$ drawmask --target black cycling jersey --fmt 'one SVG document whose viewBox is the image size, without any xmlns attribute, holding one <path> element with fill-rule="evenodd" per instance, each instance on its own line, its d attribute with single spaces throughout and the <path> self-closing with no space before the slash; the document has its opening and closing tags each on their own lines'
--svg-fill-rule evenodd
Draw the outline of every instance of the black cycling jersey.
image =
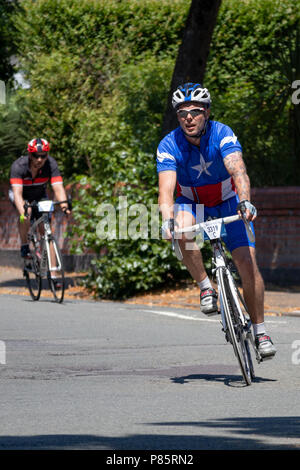
<svg viewBox="0 0 300 470">
<path fill-rule="evenodd" d="M 56 161 L 53 157 L 49 156 L 43 166 L 38 172 L 35 178 L 32 178 L 32 174 L 29 165 L 29 156 L 21 156 L 11 165 L 10 182 L 11 186 L 23 186 L 23 199 L 30 202 L 40 200 L 47 197 L 46 190 L 49 181 L 51 185 L 60 184 L 64 181 L 63 180 Z"/>
</svg>

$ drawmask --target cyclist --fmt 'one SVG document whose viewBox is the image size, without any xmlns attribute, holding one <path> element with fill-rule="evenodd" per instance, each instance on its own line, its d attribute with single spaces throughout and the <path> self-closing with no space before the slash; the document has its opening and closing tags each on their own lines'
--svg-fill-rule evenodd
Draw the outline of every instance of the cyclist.
<svg viewBox="0 0 300 470">
<path fill-rule="evenodd" d="M 211 97 L 209 91 L 198 83 L 187 83 L 174 90 L 172 103 L 180 125 L 162 139 L 157 148 L 157 169 L 159 177 L 159 204 L 163 220 L 162 237 L 171 240 L 171 230 L 174 226 L 180 228 L 200 222 L 201 208 L 205 220 L 209 217 L 223 217 L 239 213 L 252 223 L 256 216 L 256 209 L 250 201 L 250 182 L 243 159 L 241 145 L 231 128 L 218 121 L 210 120 Z M 270 337 L 266 332 L 264 317 L 264 283 L 256 262 L 255 244 L 249 241 L 243 221 L 237 221 L 226 226 L 227 235 L 226 244 L 241 277 L 244 295 L 253 327 L 257 347 L 263 358 L 275 356 L 276 350 Z M 179 242 L 183 258 L 183 262 L 200 288 L 200 307 L 203 314 L 212 315 L 217 313 L 217 295 L 204 268 L 201 252 L 195 242 L 191 242 L 187 235 L 183 235 Z M 177 188 L 176 202 L 174 206 L 174 192 Z"/>
<path fill-rule="evenodd" d="M 48 181 L 50 182 L 54 193 L 55 198 L 59 201 L 66 201 L 67 197 L 63 184 L 63 180 L 58 167 L 56 160 L 49 155 L 50 146 L 47 140 L 43 138 L 35 138 L 29 142 L 27 148 L 28 154 L 19 158 L 12 164 L 10 174 L 10 184 L 9 197 L 19 214 L 19 230 L 21 242 L 21 256 L 26 259 L 30 254 L 27 235 L 30 227 L 30 220 L 36 216 L 36 211 L 28 209 L 28 215 L 24 216 L 24 206 L 25 202 L 39 201 L 47 198 L 46 190 Z M 71 214 L 67 203 L 61 203 L 62 210 L 67 215 Z"/>
</svg>

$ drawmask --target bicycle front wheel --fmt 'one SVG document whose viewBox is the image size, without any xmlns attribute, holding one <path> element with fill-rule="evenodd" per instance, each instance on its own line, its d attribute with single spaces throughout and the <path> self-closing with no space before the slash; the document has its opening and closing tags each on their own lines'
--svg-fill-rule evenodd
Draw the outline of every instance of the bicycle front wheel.
<svg viewBox="0 0 300 470">
<path fill-rule="evenodd" d="M 35 302 L 39 300 L 42 288 L 42 280 L 40 270 L 40 264 L 39 259 L 36 254 L 34 248 L 31 252 L 31 259 L 26 260 L 24 263 L 24 274 L 26 281 L 27 286 L 31 297 Z"/>
<path fill-rule="evenodd" d="M 62 256 L 58 245 L 55 239 L 53 238 L 48 240 L 47 252 L 48 258 L 48 268 L 47 275 L 49 287 L 53 295 L 56 302 L 61 303 L 63 302 L 65 289 L 65 281 L 63 265 Z"/>
<path fill-rule="evenodd" d="M 240 305 L 238 296 L 231 273 L 226 269 L 221 269 L 219 273 L 219 279 L 222 299 L 223 303 L 225 322 L 226 320 L 227 335 L 232 345 L 244 380 L 247 385 L 251 385 L 254 374 L 253 366 L 250 351 L 249 342 L 247 338 L 247 328 L 243 323 L 241 317 L 242 313 L 240 313 Z"/>
</svg>

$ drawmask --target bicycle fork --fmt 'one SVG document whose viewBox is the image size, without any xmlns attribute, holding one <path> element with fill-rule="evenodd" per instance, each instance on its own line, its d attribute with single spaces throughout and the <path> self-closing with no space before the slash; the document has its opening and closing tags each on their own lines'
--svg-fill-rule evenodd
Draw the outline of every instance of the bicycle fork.
<svg viewBox="0 0 300 470">
<path fill-rule="evenodd" d="M 50 241 L 52 237 L 52 234 L 50 226 L 48 222 L 45 222 L 45 226 L 44 245 L 43 256 L 44 258 L 44 255 L 48 262 L 48 266 L 49 272 L 60 271 L 61 271 L 62 268 L 59 253 L 58 255 L 56 243 L 52 243 L 52 248 L 54 251 L 53 255 L 51 252 L 49 240 Z M 52 267 L 52 258 L 54 254 L 55 256 L 55 261 L 56 265 Z M 46 268 L 46 264 L 45 262 L 45 266 Z"/>
<path fill-rule="evenodd" d="M 225 334 L 226 340 L 230 342 L 230 335 L 228 335 L 228 330 L 225 317 L 224 310 L 224 301 L 222 295 L 222 291 L 220 288 L 220 270 L 226 269 L 225 261 L 220 248 L 218 242 L 212 242 L 213 253 L 213 257 L 212 261 L 215 267 L 212 270 L 212 274 L 216 276 L 216 279 L 218 287 L 218 291 L 220 306 L 221 322 L 222 326 L 222 330 Z"/>
</svg>

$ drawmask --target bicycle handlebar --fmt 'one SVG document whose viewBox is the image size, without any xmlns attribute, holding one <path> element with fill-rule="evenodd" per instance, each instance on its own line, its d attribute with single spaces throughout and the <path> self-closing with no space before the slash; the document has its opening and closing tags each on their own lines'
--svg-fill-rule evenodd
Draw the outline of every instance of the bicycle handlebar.
<svg viewBox="0 0 300 470">
<path fill-rule="evenodd" d="M 27 202 L 29 201 L 25 201 L 24 208 L 24 216 L 27 217 L 28 213 L 28 208 L 32 207 L 31 208 L 39 206 L 37 201 L 33 201 L 30 203 Z M 70 200 L 65 200 L 63 201 L 52 201 L 53 206 L 54 205 L 58 205 L 64 203 L 68 203 L 70 208 L 71 204 Z"/>
<path fill-rule="evenodd" d="M 250 242 L 254 242 L 255 241 L 255 237 L 251 227 L 250 222 L 249 222 L 239 215 L 232 215 L 234 216 L 230 216 L 222 218 L 216 219 L 212 219 L 212 222 L 220 222 L 220 221 L 225 224 L 225 225 L 239 220 L 243 220 Z M 176 231 L 177 233 L 194 232 L 198 231 L 201 229 L 205 229 L 205 222 L 201 222 L 192 226 L 186 227 L 179 229 Z"/>
</svg>

